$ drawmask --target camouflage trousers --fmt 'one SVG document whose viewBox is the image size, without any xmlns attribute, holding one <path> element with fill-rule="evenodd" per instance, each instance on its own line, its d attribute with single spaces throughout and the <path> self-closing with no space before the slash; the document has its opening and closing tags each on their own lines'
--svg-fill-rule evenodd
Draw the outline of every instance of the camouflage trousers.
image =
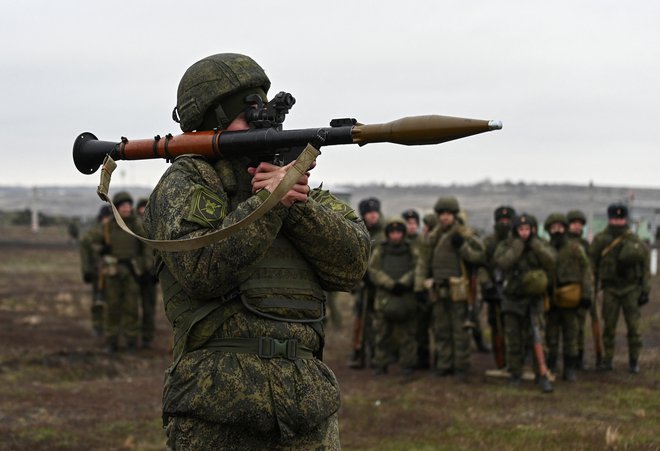
<svg viewBox="0 0 660 451">
<path fill-rule="evenodd" d="M 528 351 L 531 347 L 532 336 L 531 335 L 531 325 L 529 315 L 522 316 L 511 312 L 504 312 L 505 339 L 506 345 L 506 360 L 508 369 L 511 374 L 517 376 L 521 376 L 525 359 Z"/>
<path fill-rule="evenodd" d="M 304 435 L 296 436 L 285 443 L 281 442 L 279 431 L 275 431 L 271 434 L 261 434 L 248 428 L 225 425 L 188 417 L 171 417 L 166 428 L 167 442 L 168 451 L 228 450 L 337 450 L 341 450 L 338 428 L 338 417 L 336 412 L 315 429 Z"/>
<path fill-rule="evenodd" d="M 634 289 L 621 291 L 604 288 L 603 293 L 602 315 L 604 324 L 603 333 L 604 358 L 611 361 L 614 355 L 616 328 L 620 312 L 622 310 L 627 329 L 627 337 L 629 358 L 638 360 L 642 344 L 639 327 L 640 319 L 640 308 L 637 303 L 640 293 L 640 289 L 636 287 Z"/>
<path fill-rule="evenodd" d="M 451 370 L 464 371 L 468 370 L 470 366 L 470 334 L 468 329 L 464 327 L 468 317 L 468 307 L 467 302 L 455 302 L 447 298 L 441 298 L 436 302 L 432 304 L 431 319 L 431 326 L 435 343 L 437 358 L 436 368 L 441 371 Z"/>
<path fill-rule="evenodd" d="M 577 337 L 578 331 L 578 309 L 571 309 L 551 307 L 547 314 L 546 331 L 546 340 L 548 352 L 548 358 L 555 361 L 558 355 L 559 345 L 561 336 L 562 349 L 564 356 L 575 357 L 578 355 Z"/>
<path fill-rule="evenodd" d="M 395 357 L 398 353 L 399 362 L 402 368 L 414 368 L 417 363 L 417 342 L 416 338 L 417 330 L 417 320 L 415 316 L 403 322 L 395 322 L 386 320 L 383 316 L 382 312 L 375 312 L 373 324 L 375 341 L 375 355 L 372 362 L 375 366 L 380 367 L 386 366 L 395 361 Z"/>
<path fill-rule="evenodd" d="M 129 341 L 134 343 L 137 339 L 139 331 L 139 303 L 140 295 L 139 286 L 135 278 L 130 270 L 120 265 L 117 275 L 105 278 L 104 295 L 105 299 L 104 332 L 109 343 L 116 343 L 118 339 L 120 332 L 123 331 Z"/>
</svg>

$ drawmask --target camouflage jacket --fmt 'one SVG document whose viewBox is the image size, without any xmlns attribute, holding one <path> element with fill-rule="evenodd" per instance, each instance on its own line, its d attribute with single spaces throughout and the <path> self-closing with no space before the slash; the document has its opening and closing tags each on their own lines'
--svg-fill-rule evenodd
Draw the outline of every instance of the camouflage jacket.
<svg viewBox="0 0 660 451">
<path fill-rule="evenodd" d="M 350 208 L 326 191 L 313 190 L 306 203 L 295 203 L 290 209 L 279 204 L 265 215 L 224 240 L 198 250 L 174 253 L 158 252 L 167 272 L 175 281 L 166 286 L 162 278 L 166 315 L 173 325 L 176 337 L 185 342 L 185 347 L 175 342 L 176 369 L 171 368 L 164 391 L 163 408 L 164 415 L 192 416 L 206 421 L 243 426 L 248 430 L 267 433 L 278 431 L 285 438 L 312 429 L 339 409 L 339 394 L 336 379 L 328 367 L 318 359 L 262 358 L 255 354 L 215 351 L 204 346 L 209 339 L 269 337 L 280 340 L 296 339 L 300 345 L 318 352 L 323 337 L 310 323 L 279 321 L 262 317 L 246 310 L 231 294 L 252 278 L 260 262 L 267 258 L 275 242 L 285 242 L 298 258 L 300 270 L 310 274 L 324 291 L 348 291 L 366 272 L 369 250 L 369 236 L 364 225 Z M 245 160 L 222 160 L 213 165 L 201 158 L 188 156 L 177 158 L 163 176 L 151 195 L 145 215 L 147 236 L 156 239 L 180 239 L 198 236 L 235 223 L 244 218 L 263 202 L 263 192 L 253 195 Z M 218 307 L 191 326 L 190 317 L 210 305 Z M 290 290 L 281 296 L 295 300 L 301 298 Z"/>
</svg>

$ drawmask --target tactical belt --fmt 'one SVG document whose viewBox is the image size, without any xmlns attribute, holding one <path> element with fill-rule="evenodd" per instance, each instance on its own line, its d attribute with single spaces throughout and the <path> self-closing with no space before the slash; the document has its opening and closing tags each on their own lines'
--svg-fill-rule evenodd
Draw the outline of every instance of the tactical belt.
<svg viewBox="0 0 660 451">
<path fill-rule="evenodd" d="M 297 339 L 288 339 L 282 340 L 269 337 L 259 337 L 257 338 L 213 338 L 206 342 L 202 347 L 211 350 L 224 352 L 250 354 L 254 354 L 264 359 L 277 358 L 285 358 L 291 360 L 300 359 L 314 359 L 313 352 L 310 348 L 299 346 Z"/>
</svg>

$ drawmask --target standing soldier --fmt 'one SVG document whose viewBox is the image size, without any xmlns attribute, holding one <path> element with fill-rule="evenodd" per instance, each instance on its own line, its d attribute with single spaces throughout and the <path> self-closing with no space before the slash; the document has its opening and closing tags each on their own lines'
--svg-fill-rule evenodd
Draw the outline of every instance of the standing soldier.
<svg viewBox="0 0 660 451">
<path fill-rule="evenodd" d="M 413 209 L 409 209 L 402 212 L 402 217 L 405 222 L 406 226 L 406 238 L 414 247 L 418 247 L 421 242 L 423 237 L 420 233 L 420 217 L 418 213 Z"/>
<path fill-rule="evenodd" d="M 498 268 L 494 261 L 495 250 L 499 244 L 510 237 L 515 211 L 512 207 L 503 205 L 494 210 L 494 232 L 484 238 L 485 264 L 480 271 L 480 276 L 482 296 L 488 307 L 488 320 L 491 331 L 491 342 L 495 361 L 497 369 L 503 369 L 506 365 L 504 329 L 504 325 L 502 313 L 502 301 L 500 295 L 502 281 L 502 272 Z"/>
<path fill-rule="evenodd" d="M 373 343 L 372 318 L 375 292 L 375 288 L 366 272 L 355 292 L 354 324 L 352 346 L 353 350 L 349 367 L 356 369 L 363 369 L 373 355 Z M 361 200 L 359 204 L 359 213 L 369 233 L 372 245 L 384 239 L 384 222 L 381 216 L 381 203 L 377 198 L 372 197 Z"/>
<path fill-rule="evenodd" d="M 104 300 L 103 294 L 104 276 L 100 273 L 101 265 L 101 252 L 103 239 L 102 235 L 104 228 L 103 223 L 108 221 L 112 214 L 111 208 L 105 204 L 99 211 L 96 220 L 97 224 L 92 226 L 85 234 L 82 239 L 80 245 L 81 268 L 84 282 L 90 284 L 92 288 L 92 296 L 91 317 L 93 330 L 96 337 L 103 337 L 103 332 Z"/>
<path fill-rule="evenodd" d="M 438 216 L 438 225 L 431 233 L 425 249 L 421 251 L 416 270 L 415 291 L 420 296 L 424 291 L 427 278 L 432 278 L 431 321 L 437 355 L 435 374 L 439 376 L 446 376 L 454 373 L 459 379 L 465 379 L 470 366 L 470 334 L 466 325 L 468 318 L 469 279 L 466 264 L 483 264 L 483 245 L 471 229 L 458 221 L 459 205 L 455 197 L 442 197 L 436 202 L 434 209 Z"/>
<path fill-rule="evenodd" d="M 106 339 L 106 353 L 113 354 L 118 351 L 119 336 L 123 329 L 127 341 L 127 349 L 129 353 L 135 353 L 140 328 L 139 323 L 139 303 L 140 291 L 138 281 L 144 272 L 145 259 L 149 256 L 149 251 L 143 243 L 121 229 L 115 219 L 111 217 L 101 225 L 101 232 L 97 239 L 97 244 L 101 243 L 102 269 L 104 280 L 104 296 L 105 300 L 104 331 Z M 112 200 L 120 215 L 128 227 L 140 235 L 145 235 L 142 223 L 133 211 L 133 200 L 129 193 L 123 191 L 116 194 Z"/>
<path fill-rule="evenodd" d="M 437 214 L 433 213 L 425 214 L 422 220 L 423 224 L 422 230 L 422 234 L 424 238 L 428 237 L 437 224 L 438 221 Z"/>
<path fill-rule="evenodd" d="M 369 235 L 353 210 L 326 190 L 309 188 L 309 171 L 296 176 L 296 182 L 274 207 L 252 222 L 242 221 L 264 204 L 292 167 L 260 162 L 257 167 L 250 166 L 250 158 L 241 154 L 216 160 L 195 155 L 183 155 L 175 159 L 152 192 L 144 218 L 148 238 L 172 241 L 195 237 L 237 225 L 234 235 L 201 248 L 178 252 L 158 251 L 158 267 L 166 314 L 174 333 L 173 365 L 168 369 L 163 398 L 163 415 L 166 425 L 168 449 L 340 449 L 337 413 L 341 402 L 336 377 L 321 359 L 324 339 L 323 325 L 325 291 L 347 291 L 356 285 L 368 268 Z M 208 56 L 188 68 L 178 85 L 176 115 L 183 131 L 249 131 L 246 111 L 252 113 L 258 106 L 255 95 L 265 101 L 270 82 L 262 68 L 246 55 L 226 53 Z"/>
<path fill-rule="evenodd" d="M 576 371 L 578 367 L 578 350 L 577 346 L 578 318 L 577 314 L 578 308 L 588 309 L 592 301 L 592 276 L 588 257 L 582 246 L 575 240 L 569 240 L 566 236 L 567 223 L 565 215 L 559 213 L 554 213 L 549 215 L 545 222 L 544 226 L 550 237 L 550 242 L 557 252 L 556 262 L 550 289 L 551 297 L 550 308 L 547 315 L 546 334 L 548 350 L 548 368 L 555 373 L 559 344 L 559 336 L 562 335 L 563 363 L 563 379 L 571 382 L 576 380 Z"/>
<path fill-rule="evenodd" d="M 150 348 L 154 338 L 155 328 L 155 321 L 156 289 L 157 279 L 155 275 L 155 263 L 154 258 L 145 261 L 145 270 L 139 280 L 142 305 L 141 335 L 143 348 Z M 145 198 L 140 198 L 137 204 L 137 213 L 140 219 L 143 220 L 145 210 L 148 200 Z"/>
<path fill-rule="evenodd" d="M 553 271 L 555 260 L 554 250 L 537 237 L 532 228 L 533 222 L 529 215 L 523 213 L 516 217 L 513 223 L 512 236 L 498 245 L 494 255 L 494 263 L 503 270 L 502 309 L 504 318 L 506 349 L 506 361 L 510 373 L 512 386 L 520 386 L 524 361 L 532 341 L 537 350 L 542 347 L 541 325 L 544 308 L 544 298 L 548 285 L 547 273 Z M 548 393 L 553 391 L 547 374 L 544 374 L 544 357 L 541 348 L 541 353 L 535 352 L 538 381 L 543 392 Z"/>
<path fill-rule="evenodd" d="M 600 321 L 598 315 L 596 300 L 594 296 L 591 301 L 591 306 L 587 309 L 580 307 L 577 308 L 578 324 L 578 350 L 577 369 L 584 369 L 584 350 L 586 317 L 588 312 L 591 319 L 596 358 L 596 367 L 600 367 L 602 358 Z M 584 237 L 584 228 L 587 222 L 585 214 L 579 210 L 572 210 L 567 213 L 568 229 L 567 235 L 569 239 L 577 241 L 583 248 L 588 256 L 589 254 L 589 243 Z"/>
<path fill-rule="evenodd" d="M 603 292 L 602 316 L 604 323 L 603 337 L 604 355 L 601 369 L 608 371 L 613 369 L 612 361 L 614 354 L 616 327 L 620 311 L 622 311 L 627 328 L 629 371 L 635 374 L 640 372 L 639 357 L 642 344 L 639 328 L 640 316 L 640 307 L 648 303 L 650 290 L 649 253 L 641 239 L 629 229 L 627 205 L 615 203 L 608 206 L 608 225 L 605 230 L 595 236 L 590 248 L 590 253 L 596 280 Z"/>
<path fill-rule="evenodd" d="M 398 355 L 401 368 L 401 375 L 410 376 L 417 362 L 417 344 L 416 339 L 417 325 L 415 297 L 413 293 L 414 275 L 417 258 L 416 248 L 406 239 L 407 226 L 399 217 L 388 220 L 385 230 L 386 240 L 376 243 L 370 260 L 369 275 L 376 288 L 373 325 L 375 341 L 375 354 L 373 363 L 376 368 L 375 373 L 378 375 L 387 373 L 388 367 L 394 356 Z"/>
</svg>

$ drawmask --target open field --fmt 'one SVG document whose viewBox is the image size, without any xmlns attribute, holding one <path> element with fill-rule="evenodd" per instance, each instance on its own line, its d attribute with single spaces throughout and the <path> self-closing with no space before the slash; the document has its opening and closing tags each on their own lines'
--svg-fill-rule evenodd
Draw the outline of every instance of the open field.
<svg viewBox="0 0 660 451">
<path fill-rule="evenodd" d="M 160 310 L 157 319 L 157 338 L 153 349 L 139 350 L 136 356 L 108 357 L 102 353 L 102 344 L 92 337 L 89 317 L 90 291 L 81 281 L 77 248 L 67 241 L 66 229 L 44 229 L 36 236 L 26 229 L 6 228 L 0 230 L 0 435 L 0 450 L 138 450 L 165 449 L 160 417 L 160 400 L 164 370 L 169 364 L 169 328 Z M 351 299 L 347 296 L 340 297 L 342 324 L 328 326 L 325 358 L 341 382 L 343 403 L 339 416 L 343 449 L 430 450 L 483 449 L 659 450 L 660 442 L 660 278 L 655 277 L 651 303 L 643 309 L 643 331 L 642 374 L 635 376 L 628 373 L 623 323 L 620 330 L 614 373 L 581 372 L 577 384 L 556 382 L 554 394 L 544 395 L 529 381 L 520 389 L 509 388 L 505 380 L 488 379 L 482 374 L 493 365 L 491 355 L 473 354 L 473 372 L 468 384 L 420 372 L 410 379 L 399 378 L 395 367 L 388 376 L 374 378 L 370 370 L 350 370 L 347 366 L 350 338 Z M 592 365 L 591 342 L 588 336 L 588 363 Z"/>
</svg>

